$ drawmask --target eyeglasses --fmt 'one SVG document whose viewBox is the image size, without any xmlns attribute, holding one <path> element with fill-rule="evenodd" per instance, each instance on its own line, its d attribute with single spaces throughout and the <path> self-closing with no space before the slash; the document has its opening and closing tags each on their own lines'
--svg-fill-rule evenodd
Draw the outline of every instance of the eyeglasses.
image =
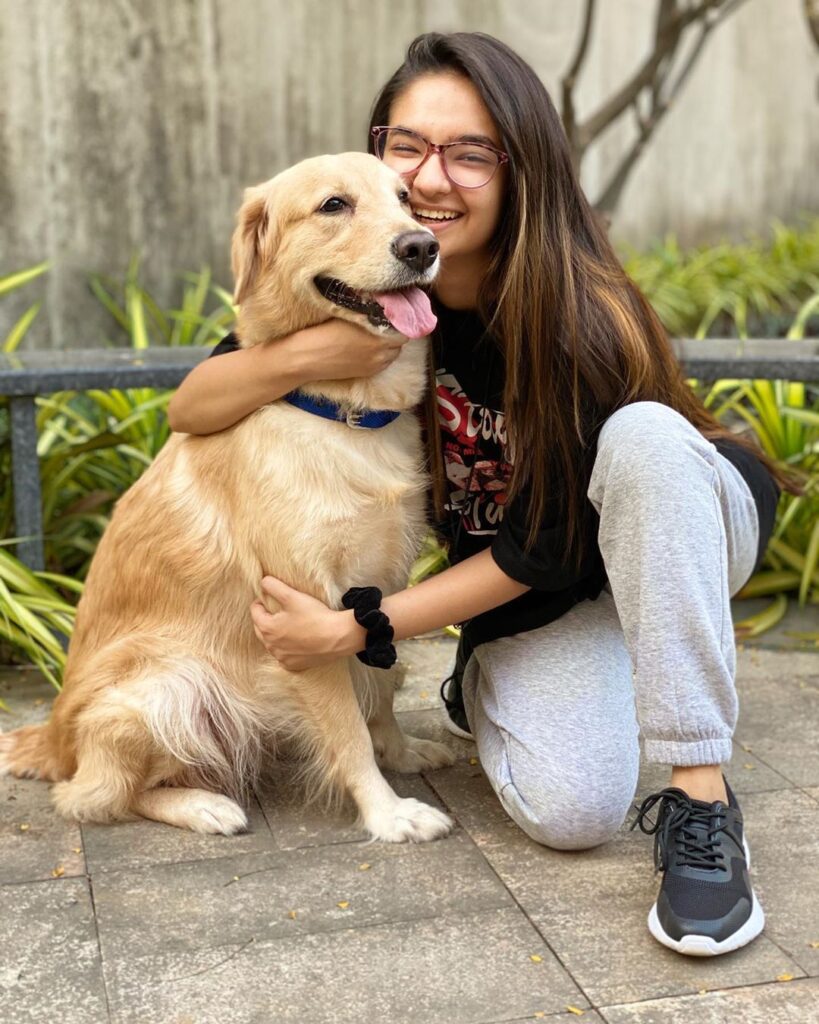
<svg viewBox="0 0 819 1024">
<path fill-rule="evenodd" d="M 509 161 L 508 154 L 486 144 L 460 141 L 437 145 L 432 143 L 419 133 L 406 129 L 382 126 L 371 128 L 376 156 L 401 175 L 415 174 L 434 152 L 439 155 L 445 175 L 451 183 L 459 187 L 470 189 L 483 187 L 493 178 L 500 165 Z"/>
</svg>

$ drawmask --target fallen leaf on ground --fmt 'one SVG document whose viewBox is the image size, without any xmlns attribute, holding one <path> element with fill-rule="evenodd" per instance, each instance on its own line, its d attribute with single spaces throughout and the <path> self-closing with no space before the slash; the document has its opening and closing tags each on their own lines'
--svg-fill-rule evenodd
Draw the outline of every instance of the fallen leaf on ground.
<svg viewBox="0 0 819 1024">
<path fill-rule="evenodd" d="M 568 1012 L 579 1016 L 584 1014 L 582 1010 L 569 1004 L 566 1008 Z"/>
<path fill-rule="evenodd" d="M 64 866 L 59 865 L 53 869 L 51 873 L 52 877 L 57 878 L 64 876 L 65 872 Z"/>
<path fill-rule="evenodd" d="M 297 911 L 295 910 L 290 910 L 288 913 L 288 917 L 292 920 L 296 920 L 297 918 Z"/>
<path fill-rule="evenodd" d="M 776 977 L 776 981 L 781 982 L 788 982 L 793 980 L 794 976 L 788 973 L 784 973 Z"/>
<path fill-rule="evenodd" d="M 478 762 L 478 758 L 474 757 L 470 757 L 469 762 L 470 765 L 476 765 L 480 762 Z"/>
<path fill-rule="evenodd" d="M 349 906 L 349 901 L 341 901 L 337 903 L 337 905 L 340 909 L 347 909 Z"/>
<path fill-rule="evenodd" d="M 371 869 L 371 865 L 367 862 L 359 864 L 359 870 L 361 871 L 365 871 Z"/>
<path fill-rule="evenodd" d="M 29 830 L 31 826 L 30 825 L 29 823 L 22 823 L 19 827 L 20 831 L 24 832 Z"/>
<path fill-rule="evenodd" d="M 76 854 L 80 854 L 82 851 L 82 849 L 80 848 L 74 848 L 73 847 L 72 852 Z"/>
<path fill-rule="evenodd" d="M 536 954 L 532 954 L 531 956 L 530 954 L 530 960 L 535 963 L 539 963 L 543 961 L 541 956 Z"/>
</svg>

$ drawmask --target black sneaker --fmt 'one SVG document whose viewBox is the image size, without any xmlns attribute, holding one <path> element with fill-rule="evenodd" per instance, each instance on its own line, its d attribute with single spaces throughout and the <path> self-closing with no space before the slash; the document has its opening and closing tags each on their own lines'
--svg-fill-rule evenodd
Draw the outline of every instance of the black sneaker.
<svg viewBox="0 0 819 1024">
<path fill-rule="evenodd" d="M 655 834 L 654 857 L 656 870 L 664 873 L 658 897 L 648 916 L 648 928 L 656 940 L 679 953 L 695 956 L 712 956 L 732 951 L 750 942 L 764 928 L 764 914 L 749 881 L 750 852 L 743 831 L 742 815 L 735 797 L 726 780 L 728 807 L 720 801 L 710 804 L 690 798 L 681 788 L 667 788 L 644 799 L 631 829 L 639 825 L 644 834 Z M 646 828 L 646 815 L 659 801 L 660 805 L 655 822 Z"/>
<path fill-rule="evenodd" d="M 466 651 L 466 644 L 463 637 L 459 640 L 456 656 L 455 666 L 451 675 L 442 682 L 440 689 L 440 694 L 446 710 L 445 726 L 452 734 L 467 740 L 473 740 L 466 714 L 462 690 L 462 677 L 469 655 Z"/>
</svg>

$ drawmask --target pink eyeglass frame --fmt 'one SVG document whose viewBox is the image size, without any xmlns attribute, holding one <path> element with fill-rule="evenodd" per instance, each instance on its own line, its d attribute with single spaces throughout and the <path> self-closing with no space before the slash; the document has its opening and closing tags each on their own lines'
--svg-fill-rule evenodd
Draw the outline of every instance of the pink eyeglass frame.
<svg viewBox="0 0 819 1024">
<path fill-rule="evenodd" d="M 406 177 L 417 174 L 432 154 L 437 154 L 441 159 L 441 166 L 445 175 L 450 182 L 458 188 L 467 189 L 475 189 L 485 187 L 493 178 L 502 164 L 509 162 L 509 156 L 506 152 L 484 143 L 474 143 L 459 141 L 442 144 L 435 144 L 419 133 L 408 129 L 397 129 L 393 126 L 378 126 L 371 128 L 370 133 L 374 141 L 375 155 L 378 155 L 378 141 L 383 133 L 393 130 L 398 130 L 410 136 L 415 136 L 427 145 L 427 153 L 416 167 L 401 176 Z M 464 145 L 470 145 L 491 151 L 498 157 L 498 161 L 488 179 L 479 185 L 463 185 L 453 179 L 449 172 L 445 158 L 445 151 L 450 148 Z M 383 161 L 383 156 L 377 157 Z"/>
</svg>

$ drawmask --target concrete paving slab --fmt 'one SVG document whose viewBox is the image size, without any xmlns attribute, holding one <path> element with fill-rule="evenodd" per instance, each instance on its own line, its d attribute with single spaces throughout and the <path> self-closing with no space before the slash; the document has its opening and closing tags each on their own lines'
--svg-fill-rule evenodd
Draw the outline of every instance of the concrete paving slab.
<svg viewBox="0 0 819 1024">
<path fill-rule="evenodd" d="M 784 796 L 774 793 L 760 793 L 746 796 L 742 803 L 744 817 L 749 824 L 748 834 L 755 890 L 766 914 L 766 926 L 764 934 L 790 955 L 808 975 L 819 976 L 819 948 L 813 948 L 813 943 L 819 943 L 819 901 L 817 897 L 817 865 L 819 861 L 819 808 L 809 796 L 796 789 Z"/>
<path fill-rule="evenodd" d="M 791 654 L 760 650 L 743 653 L 737 685 L 740 700 L 741 722 L 738 738 L 771 768 L 799 787 L 819 787 L 819 657 L 815 654 Z"/>
<path fill-rule="evenodd" d="M 190 950 L 352 928 L 488 910 L 512 905 L 512 898 L 468 837 L 461 833 L 439 841 L 418 845 L 350 844 L 165 865 L 136 872 L 107 872 L 94 879 L 94 896 L 103 955 L 107 958 L 126 948 L 136 957 L 154 953 L 158 934 L 164 951 Z"/>
<path fill-rule="evenodd" d="M 30 881 L 54 877 L 54 872 L 67 877 L 85 874 L 85 866 L 79 825 L 62 819 L 51 805 L 48 785 L 40 781 L 5 778 L 0 783 L 0 883 Z"/>
<path fill-rule="evenodd" d="M 0 668 L 0 698 L 8 709 L 8 713 L 0 708 L 0 731 L 7 732 L 25 725 L 35 724 L 47 720 L 56 692 L 54 688 L 36 670 L 28 668 Z"/>
<path fill-rule="evenodd" d="M 707 1024 L 814 1024 L 819 1018 L 819 986 L 814 978 L 770 985 L 747 987 L 683 997 L 649 1001 L 627 1006 L 604 1007 L 602 1011 L 607 1024 Z"/>
<path fill-rule="evenodd" d="M 542 1012 L 523 1018 L 505 1019 L 485 1023 L 489 1024 L 525 1024 L 530 1024 L 534 1021 L 544 1019 L 548 1022 L 558 1022 L 579 1021 L 583 1024 L 605 1024 L 604 1018 L 595 1010 L 591 1009 L 581 1010 L 576 1006 L 569 1010 L 555 1014 L 549 1014 Z"/>
<path fill-rule="evenodd" d="M 0 919 L 3 923 L 3 952 L 0 961 L 0 1019 L 5 1024 L 39 1024 L 44 1021 L 65 1024 L 101 1024 L 109 1020 L 96 934 L 92 903 L 86 879 L 73 879 L 0 886 Z"/>
<path fill-rule="evenodd" d="M 319 804 L 306 804 L 303 791 L 295 782 L 296 770 L 294 765 L 275 766 L 258 793 L 258 797 L 277 849 L 286 850 L 343 843 L 360 842 L 368 838 L 368 833 L 356 825 L 356 810 L 351 800 L 339 807 L 326 809 Z M 398 795 L 404 797 L 413 797 L 426 803 L 443 809 L 437 796 L 419 775 L 404 775 L 386 771 L 385 777 Z"/>
<path fill-rule="evenodd" d="M 565 1011 L 567 1004 L 583 1009 L 589 1005 L 524 916 L 517 909 L 501 909 L 483 913 L 309 935 L 186 953 L 164 953 L 137 959 L 123 958 L 105 963 L 113 1020 L 122 1024 L 288 1024 L 356 1024 L 391 1020 L 404 1024 L 476 1024 Z"/>
<path fill-rule="evenodd" d="M 441 636 L 428 639 L 403 641 L 396 645 L 399 659 L 406 672 L 403 685 L 396 693 L 394 704 L 395 711 L 423 710 L 440 706 L 439 688 L 443 680 L 450 672 L 454 664 L 457 642 L 454 638 Z"/>
<path fill-rule="evenodd" d="M 811 653 L 819 653 L 819 643 L 816 638 L 819 633 L 819 619 L 815 606 L 799 607 L 796 599 L 790 597 L 786 614 L 776 626 L 757 637 L 743 640 L 741 646 L 746 649 L 769 649 L 781 651 L 807 651 Z M 735 623 L 759 613 L 770 605 L 771 598 L 767 597 L 732 601 L 732 617 Z"/>
<path fill-rule="evenodd" d="M 136 821 L 103 825 L 83 824 L 81 828 L 88 869 L 91 874 L 109 871 L 137 870 L 153 864 L 195 861 L 274 849 L 274 843 L 269 827 L 256 798 L 252 797 L 246 809 L 249 821 L 249 832 L 230 836 L 200 834 L 161 823 L 140 819 Z"/>
<path fill-rule="evenodd" d="M 253 834 L 236 837 L 203 837 L 145 821 L 110 827 L 77 827 L 55 818 L 44 783 L 0 779 L 0 881 L 0 899 L 30 891 L 44 895 L 21 897 L 18 917 L 4 915 L 19 957 L 38 940 L 37 975 L 18 978 L 0 957 L 0 1019 L 11 1024 L 24 1020 L 107 1021 L 100 970 L 107 976 L 116 1020 L 145 1024 L 229 1024 L 233 1021 L 365 1024 L 378 1020 L 497 1024 L 546 1018 L 616 1024 L 819 1021 L 817 992 L 804 975 L 818 975 L 819 914 L 814 884 L 819 786 L 815 735 L 819 735 L 819 656 L 746 648 L 739 652 L 740 718 L 728 777 L 742 801 L 752 852 L 754 882 L 769 919 L 765 934 L 751 946 L 730 956 L 703 961 L 680 957 L 653 942 L 644 923 L 659 882 L 652 870 L 652 838 L 622 830 L 612 843 L 591 852 L 563 853 L 535 845 L 509 820 L 475 761 L 476 747 L 447 733 L 437 691 L 454 658 L 455 640 L 435 638 L 400 645 L 408 673 L 396 702 L 405 731 L 446 743 L 458 757 L 456 767 L 418 776 L 389 776 L 398 792 L 442 805 L 464 826 L 446 840 L 415 847 L 368 844 L 354 825 L 351 807 L 338 815 L 304 807 L 287 765 L 252 810 Z M 0 695 L 13 713 L 0 715 L 2 730 L 46 718 L 54 692 L 34 672 L 0 673 Z M 88 941 L 93 910 L 83 871 L 82 845 L 86 846 L 104 955 L 103 968 L 71 945 Z M 637 798 L 668 785 L 669 768 L 643 764 Z M 52 890 L 70 885 L 84 925 L 72 927 Z M 61 864 L 67 876 L 54 881 L 49 873 Z"/>
<path fill-rule="evenodd" d="M 784 972 L 803 975 L 798 963 L 764 935 L 750 946 L 727 957 L 704 960 L 682 957 L 656 943 L 647 930 L 646 918 L 656 896 L 659 881 L 653 873 L 651 838 L 622 830 L 612 841 L 593 850 L 567 853 L 542 847 L 487 814 L 485 807 L 493 798 L 488 782 L 474 767 L 459 765 L 448 772 L 437 773 L 431 780 L 522 908 L 595 1006 L 695 992 L 704 987 L 756 984 L 773 980 Z"/>
</svg>

